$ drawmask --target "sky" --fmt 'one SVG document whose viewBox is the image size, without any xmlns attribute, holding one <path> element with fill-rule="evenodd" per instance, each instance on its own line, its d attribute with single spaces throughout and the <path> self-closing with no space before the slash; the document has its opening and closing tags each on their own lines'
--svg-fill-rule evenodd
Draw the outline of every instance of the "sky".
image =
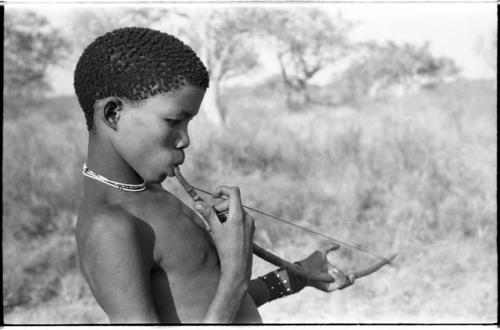
<svg viewBox="0 0 500 330">
<path fill-rule="evenodd" d="M 401 42 L 410 42 L 421 44 L 428 39 L 430 43 L 430 51 L 437 56 L 447 56 L 456 60 L 459 65 L 463 67 L 463 75 L 472 78 L 492 77 L 494 73 L 486 64 L 484 60 L 476 50 L 478 39 L 496 33 L 497 29 L 496 4 L 448 3 L 439 3 L 430 4 L 416 3 L 394 4 L 373 4 L 359 4 L 346 6 L 345 15 L 361 21 L 360 25 L 354 32 L 355 37 L 361 39 L 371 39 L 379 41 L 390 40 Z"/>
<path fill-rule="evenodd" d="M 345 17 L 358 23 L 356 27 L 352 32 L 351 39 L 358 41 L 364 40 L 406 42 L 422 45 L 427 40 L 430 44 L 430 50 L 433 55 L 451 57 L 462 69 L 462 76 L 472 79 L 494 78 L 496 73 L 486 62 L 482 56 L 477 50 L 477 46 L 480 39 L 490 38 L 497 30 L 496 2 L 442 3 L 403 3 L 357 2 L 351 3 L 335 4 L 331 3 L 319 5 L 331 14 L 336 13 L 339 8 Z M 72 11 L 81 8 L 97 5 L 72 5 L 66 4 L 50 5 L 46 4 L 42 5 L 32 3 L 27 6 L 46 16 L 53 25 L 67 29 L 68 20 Z M 68 64 L 62 68 L 53 68 L 48 72 L 53 88 L 53 95 L 73 94 L 72 79 L 74 65 Z M 277 66 L 273 55 L 264 51 L 263 57 L 264 63 L 263 71 L 272 72 Z M 289 6 L 275 3 L 264 5 L 264 7 Z M 6 15 L 8 15 L 9 5 L 6 6 Z"/>
</svg>

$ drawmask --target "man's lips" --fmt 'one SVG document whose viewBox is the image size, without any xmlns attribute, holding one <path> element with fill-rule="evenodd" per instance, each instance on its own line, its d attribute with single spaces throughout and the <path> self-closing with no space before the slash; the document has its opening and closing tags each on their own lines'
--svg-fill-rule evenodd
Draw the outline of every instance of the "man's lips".
<svg viewBox="0 0 500 330">
<path fill-rule="evenodd" d="M 184 164 L 183 163 L 185 159 L 184 153 L 181 151 L 179 151 L 179 154 L 177 158 L 167 166 L 168 170 L 168 174 L 169 176 L 173 176 L 174 175 L 173 170 L 173 168 L 182 164 Z"/>
<path fill-rule="evenodd" d="M 175 166 L 180 165 L 184 162 L 185 156 L 183 151 L 181 150 L 179 151 L 180 155 L 180 159 L 175 163 Z"/>
<path fill-rule="evenodd" d="M 184 157 L 183 157 L 172 164 L 174 165 L 172 166 L 178 166 L 182 164 L 183 164 L 184 160 Z"/>
</svg>

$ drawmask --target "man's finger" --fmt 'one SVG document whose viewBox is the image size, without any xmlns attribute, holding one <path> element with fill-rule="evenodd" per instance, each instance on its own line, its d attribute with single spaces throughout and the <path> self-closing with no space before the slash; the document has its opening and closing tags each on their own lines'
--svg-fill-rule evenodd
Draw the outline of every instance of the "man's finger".
<svg viewBox="0 0 500 330">
<path fill-rule="evenodd" d="M 244 213 L 244 220 L 245 224 L 250 230 L 250 231 L 252 238 L 255 231 L 255 221 L 252 216 L 247 213 L 248 212 L 243 211 Z"/>
<path fill-rule="evenodd" d="M 217 213 L 224 212 L 228 211 L 229 205 L 229 200 L 224 200 L 219 202 L 214 205 L 213 206 L 213 207 Z"/>
<path fill-rule="evenodd" d="M 336 267 L 332 265 L 329 269 L 328 272 L 331 276 L 335 278 L 335 284 L 337 287 L 337 289 L 343 289 L 350 286 L 354 283 L 355 276 L 351 274 L 346 274 L 342 271 Z"/>
<path fill-rule="evenodd" d="M 228 218 L 233 219 L 238 218 L 242 218 L 242 213 L 241 198 L 239 188 L 235 187 L 225 186 L 221 186 L 216 189 L 214 193 L 214 197 L 228 196 L 228 203 L 229 213 Z"/>
<path fill-rule="evenodd" d="M 336 250 L 340 248 L 340 245 L 335 243 L 329 243 L 329 244 L 322 246 L 319 250 L 326 259 L 327 254 L 329 253 Z"/>
<path fill-rule="evenodd" d="M 343 272 L 336 267 L 332 265 L 331 265 L 328 270 L 328 272 L 332 277 L 336 278 L 340 277 L 344 275 Z"/>
<path fill-rule="evenodd" d="M 194 208 L 199 212 L 206 224 L 209 228 L 207 229 L 214 228 L 214 226 L 220 225 L 220 221 L 216 214 L 214 210 L 210 205 L 205 202 L 201 201 L 199 201 L 194 204 Z"/>
</svg>

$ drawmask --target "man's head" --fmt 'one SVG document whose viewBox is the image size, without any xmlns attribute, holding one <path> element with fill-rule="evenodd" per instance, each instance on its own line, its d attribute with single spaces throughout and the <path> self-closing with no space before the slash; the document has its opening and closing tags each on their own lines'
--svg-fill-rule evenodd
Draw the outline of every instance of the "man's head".
<svg viewBox="0 0 500 330">
<path fill-rule="evenodd" d="M 160 182 L 167 176 L 174 176 L 173 167 L 184 160 L 184 150 L 189 144 L 189 137 L 187 131 L 189 121 L 197 114 L 208 84 L 208 72 L 193 50 L 171 35 L 144 28 L 124 28 L 106 34 L 98 38 L 86 48 L 76 67 L 74 86 L 81 106 L 84 111 L 92 140 L 98 139 L 101 150 L 100 156 L 109 159 L 121 159 L 141 177 L 150 182 Z"/>
<path fill-rule="evenodd" d="M 130 27 L 116 30 L 99 37 L 86 48 L 80 58 L 76 67 L 74 77 L 74 88 L 80 104 L 85 114 L 88 130 L 92 129 L 94 125 L 94 106 L 96 101 L 112 96 L 131 102 L 144 100 L 149 97 L 162 93 L 173 91 L 187 84 L 207 89 L 209 80 L 207 70 L 194 51 L 174 36 L 158 31 L 145 28 Z"/>
</svg>

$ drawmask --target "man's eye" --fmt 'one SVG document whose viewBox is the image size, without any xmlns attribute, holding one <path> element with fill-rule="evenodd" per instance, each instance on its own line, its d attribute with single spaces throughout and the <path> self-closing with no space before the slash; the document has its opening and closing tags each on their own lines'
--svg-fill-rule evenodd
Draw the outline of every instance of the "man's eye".
<svg viewBox="0 0 500 330">
<path fill-rule="evenodd" d="M 171 126 L 175 126 L 181 123 L 182 122 L 181 120 L 171 119 L 165 119 L 166 122 Z"/>
</svg>

